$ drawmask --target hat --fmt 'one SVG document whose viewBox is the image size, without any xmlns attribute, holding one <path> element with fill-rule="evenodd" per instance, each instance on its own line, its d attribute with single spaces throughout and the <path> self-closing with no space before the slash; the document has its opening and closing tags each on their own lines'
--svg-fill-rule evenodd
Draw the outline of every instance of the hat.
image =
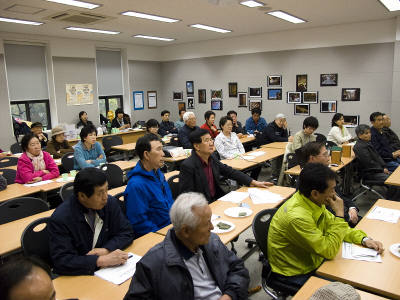
<svg viewBox="0 0 400 300">
<path fill-rule="evenodd" d="M 36 122 L 32 123 L 30 128 L 33 129 L 31 128 L 38 127 L 43 127 L 41 122 Z"/>
<path fill-rule="evenodd" d="M 349 300 L 361 300 L 361 298 L 357 291 L 350 285 L 339 282 L 332 282 L 318 289 L 308 300 L 318 300 L 322 299 L 327 300 L 340 300 L 344 299 Z"/>
<path fill-rule="evenodd" d="M 59 134 L 64 133 L 67 131 L 63 130 L 64 129 L 60 126 L 57 126 L 53 128 L 51 132 L 52 136 L 58 135 Z"/>
</svg>

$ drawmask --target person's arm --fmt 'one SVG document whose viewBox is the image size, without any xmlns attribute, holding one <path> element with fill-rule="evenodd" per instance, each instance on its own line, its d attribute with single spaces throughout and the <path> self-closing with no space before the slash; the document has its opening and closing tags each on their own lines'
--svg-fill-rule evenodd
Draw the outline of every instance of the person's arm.
<svg viewBox="0 0 400 300">
<path fill-rule="evenodd" d="M 169 122 L 169 124 L 170 128 L 169 133 L 173 134 L 177 134 L 178 133 L 178 129 L 176 127 L 173 122 Z"/>
<path fill-rule="evenodd" d="M 56 159 L 58 158 L 61 158 L 62 156 L 62 154 L 61 153 L 57 153 L 57 151 L 54 146 L 51 140 L 47 143 L 47 147 L 45 151 L 49 153 L 49 154 L 54 156 L 52 157 Z"/>
<path fill-rule="evenodd" d="M 221 134 L 223 135 L 222 131 L 220 134 L 220 135 L 217 136 L 215 140 L 214 145 L 216 149 L 219 154 L 221 159 L 229 158 L 233 156 L 231 155 L 230 155 L 226 148 L 222 138 L 221 139 Z"/>
<path fill-rule="evenodd" d="M 148 261 L 142 258 L 136 265 L 136 269 L 131 281 L 129 288 L 123 300 L 135 300 L 146 299 L 150 300 L 154 299 L 153 290 L 153 286 L 156 287 L 154 283 L 153 285 L 152 267 L 146 263 Z"/>
<path fill-rule="evenodd" d="M 17 168 L 17 173 L 21 179 L 23 184 L 33 181 L 34 178 L 41 177 L 45 174 L 42 170 L 35 172 L 34 171 L 33 165 L 31 161 L 26 156 L 26 159 L 25 159 L 21 157 L 18 161 Z"/>
<path fill-rule="evenodd" d="M 383 170 L 382 166 L 372 158 L 368 150 L 367 145 L 360 141 L 352 148 L 354 152 L 361 161 L 365 169 L 366 168 L 370 168 L 379 169 Z"/>
<path fill-rule="evenodd" d="M 74 148 L 72 148 L 72 147 L 67 140 L 64 140 L 63 145 L 62 143 L 62 148 L 60 149 L 60 153 L 63 155 L 67 153 L 74 152 Z"/>
<path fill-rule="evenodd" d="M 192 149 L 192 146 L 189 140 L 189 139 L 188 135 L 187 135 L 185 130 L 180 130 L 178 134 L 178 140 L 181 146 L 185 149 Z"/>
<path fill-rule="evenodd" d="M 333 128 L 332 126 L 330 133 L 331 135 L 334 139 L 337 145 L 341 145 L 342 143 L 346 142 L 352 138 L 351 135 L 345 136 L 342 135 L 342 132 L 340 128 L 336 126 L 334 126 Z"/>
<path fill-rule="evenodd" d="M 158 134 L 162 136 L 162 137 L 168 134 L 167 129 L 165 126 L 165 123 L 163 122 L 162 121 L 159 125 Z"/>
<path fill-rule="evenodd" d="M 268 125 L 265 119 L 261 117 L 260 118 L 260 119 L 257 125 L 257 130 L 260 132 L 262 132 L 267 125 Z"/>
<path fill-rule="evenodd" d="M 95 166 L 99 166 L 100 164 L 108 162 L 107 161 L 106 156 L 102 147 L 100 143 L 98 142 L 96 142 L 95 145 L 96 154 L 96 158 L 93 162 L 93 163 Z"/>
<path fill-rule="evenodd" d="M 252 122 L 252 118 L 250 116 L 250 118 L 246 120 L 245 127 L 245 129 L 244 127 L 245 131 L 249 133 L 249 134 L 253 134 L 254 132 L 254 130 Z"/>
<path fill-rule="evenodd" d="M 2 191 L 6 189 L 7 187 L 7 181 L 0 173 L 0 191 Z"/>
<path fill-rule="evenodd" d="M 236 134 L 234 134 L 235 136 L 234 140 L 236 144 L 238 149 L 239 149 L 239 153 L 241 154 L 245 153 L 245 151 L 244 147 L 239 138 Z"/>
<path fill-rule="evenodd" d="M 89 167 L 94 167 L 96 166 L 92 163 L 87 163 L 84 155 L 84 151 L 82 147 L 77 145 L 75 148 L 74 155 L 74 159 L 81 169 L 83 169 Z"/>
<path fill-rule="evenodd" d="M 180 194 L 187 192 L 196 192 L 194 178 L 195 169 L 195 165 L 191 166 L 188 164 L 184 162 L 185 163 L 182 163 L 180 167 L 179 180 L 179 190 Z"/>
<path fill-rule="evenodd" d="M 58 167 L 54 160 L 51 158 L 49 154 L 45 153 L 43 153 L 44 159 L 46 166 L 46 170 L 50 171 L 49 172 L 49 173 L 42 176 L 42 180 L 47 180 L 59 177 L 60 175 Z"/>
<path fill-rule="evenodd" d="M 383 138 L 384 137 L 380 136 L 377 135 L 381 133 L 376 133 L 375 130 L 371 130 L 371 142 L 373 146 L 380 156 L 384 159 L 392 159 L 394 158 L 393 153 L 389 147 L 384 147 L 386 146 L 382 145 L 381 141 Z"/>
<path fill-rule="evenodd" d="M 299 132 L 295 134 L 293 142 L 293 150 L 294 150 L 298 149 L 302 147 L 302 141 L 301 132 L 300 134 Z"/>
</svg>

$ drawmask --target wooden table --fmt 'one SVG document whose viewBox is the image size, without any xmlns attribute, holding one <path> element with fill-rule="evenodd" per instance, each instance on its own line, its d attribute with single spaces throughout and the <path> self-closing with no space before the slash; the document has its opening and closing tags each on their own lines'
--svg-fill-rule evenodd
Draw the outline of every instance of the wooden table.
<svg viewBox="0 0 400 300">
<path fill-rule="evenodd" d="M 292 300 L 306 300 L 310 298 L 316 290 L 332 282 L 316 277 L 312 276 L 295 295 L 296 296 L 293 296 Z M 379 296 L 362 291 L 357 289 L 357 291 L 361 297 L 362 300 L 379 300 L 388 299 Z"/>
<path fill-rule="evenodd" d="M 263 148 L 272 148 L 281 149 L 285 150 L 287 145 L 288 145 L 288 142 L 274 142 L 272 143 L 266 144 L 261 146 L 261 150 Z"/>
<path fill-rule="evenodd" d="M 400 258 L 393 255 L 389 249 L 390 245 L 400 242 L 400 221 L 395 224 L 382 221 L 369 219 L 364 217 L 356 227 L 364 231 L 371 237 L 382 242 L 386 250 L 382 255 L 382 263 L 369 262 L 345 259 L 342 258 L 342 248 L 333 260 L 325 261 L 317 271 L 317 274 L 339 281 L 351 284 L 351 285 L 391 298 L 400 299 L 400 286 L 398 282 L 398 277 L 400 266 Z M 366 215 L 376 206 L 400 210 L 400 202 L 391 201 L 379 199 Z"/>
<path fill-rule="evenodd" d="M 184 155 L 184 156 L 174 157 L 176 158 L 170 157 L 164 157 L 164 160 L 166 165 L 169 172 L 173 171 L 174 166 L 181 163 L 187 158 L 190 156 Z"/>
<path fill-rule="evenodd" d="M 111 162 L 111 164 L 114 164 L 120 167 L 123 171 L 127 170 L 132 169 L 136 166 L 137 162 L 133 161 L 117 161 L 115 162 Z"/>
<path fill-rule="evenodd" d="M 22 184 L 16 183 L 7 186 L 7 189 L 0 191 L 0 203 L 15 198 L 27 196 L 41 191 L 41 186 L 31 187 L 27 187 Z"/>
<path fill-rule="evenodd" d="M 385 184 L 392 185 L 400 186 L 400 167 L 398 167 L 389 177 L 385 182 Z"/>
<path fill-rule="evenodd" d="M 102 145 L 102 138 L 106 136 L 117 135 L 121 137 L 123 141 L 124 144 L 133 143 L 135 143 L 138 139 L 139 138 L 144 135 L 145 130 L 143 129 L 139 129 L 141 130 L 135 130 L 127 132 L 121 132 L 113 134 L 105 135 L 101 135 L 96 137 L 96 141 L 100 142 Z M 71 146 L 72 146 L 78 143 L 81 140 L 75 139 L 71 139 L 69 140 L 68 141 Z"/>
<path fill-rule="evenodd" d="M 123 299 L 129 288 L 131 280 L 128 280 L 121 285 L 117 285 L 94 276 L 61 276 L 53 281 L 54 287 L 57 293 L 57 299 L 66 299 L 77 298 L 81 300 L 100 300 Z M 144 256 L 150 248 L 163 241 L 165 236 L 153 233 L 149 233 L 133 241 L 135 242 L 123 251 L 127 252 L 131 252 L 140 256 Z"/>
<path fill-rule="evenodd" d="M 239 139 L 242 144 L 248 143 L 254 141 L 255 141 L 255 137 L 254 136 L 250 137 L 248 135 L 244 135 Z"/>
</svg>

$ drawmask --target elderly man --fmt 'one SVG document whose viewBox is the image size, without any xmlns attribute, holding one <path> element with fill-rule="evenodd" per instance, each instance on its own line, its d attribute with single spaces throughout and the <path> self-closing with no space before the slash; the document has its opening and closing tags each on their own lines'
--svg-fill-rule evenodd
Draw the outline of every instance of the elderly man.
<svg viewBox="0 0 400 300">
<path fill-rule="evenodd" d="M 159 299 L 192 300 L 196 299 L 215 300 L 247 299 L 247 293 L 249 281 L 249 274 L 242 260 L 226 248 L 217 235 L 211 232 L 214 227 L 211 221 L 212 211 L 203 195 L 195 193 L 187 193 L 179 196 L 171 208 L 170 215 L 173 226 L 168 232 L 163 242 L 153 247 L 136 265 L 136 270 L 124 300 L 139 299 Z"/>
<path fill-rule="evenodd" d="M 287 132 L 288 123 L 286 122 L 286 118 L 284 114 L 280 114 L 276 115 L 275 120 L 267 125 L 262 132 L 262 134 L 260 140 L 260 145 L 269 144 L 269 143 L 278 142 L 292 142 L 293 140 L 293 136 L 288 136 L 288 130 Z"/>
<path fill-rule="evenodd" d="M 192 149 L 192 146 L 189 140 L 189 135 L 194 131 L 200 129 L 196 124 L 196 118 L 193 112 L 186 112 L 183 117 L 185 124 L 179 131 L 178 136 L 178 140 L 179 146 L 183 147 L 185 149 Z"/>
<path fill-rule="evenodd" d="M 266 121 L 263 117 L 259 117 L 261 116 L 261 109 L 258 107 L 251 109 L 251 114 L 252 116 L 246 120 L 245 126 L 244 130 L 250 134 L 260 132 L 260 134 L 267 125 Z"/>
<path fill-rule="evenodd" d="M 118 201 L 112 196 L 108 195 L 108 184 L 107 175 L 101 170 L 94 168 L 86 168 L 78 172 L 74 181 L 74 193 L 56 209 L 50 218 L 49 228 L 50 242 L 50 252 L 53 263 L 54 272 L 61 275 L 92 275 L 98 268 L 117 265 L 126 262 L 128 255 L 121 250 L 133 242 L 133 231 L 131 226 L 121 210 Z"/>
<path fill-rule="evenodd" d="M 140 159 L 133 170 L 128 173 L 128 177 L 129 181 L 124 193 L 124 198 L 127 210 L 127 216 L 135 232 L 135 238 L 151 232 L 155 232 L 164 227 L 170 224 L 169 212 L 173 202 L 172 194 L 169 186 L 163 174 L 160 169 L 164 163 L 164 154 L 162 145 L 156 134 L 149 134 L 138 139 L 136 146 L 136 152 Z"/>
<path fill-rule="evenodd" d="M 93 125 L 93 123 L 92 122 L 88 120 L 88 116 L 86 112 L 84 111 L 80 111 L 79 113 L 79 117 L 80 121 L 77 124 L 77 128 L 83 127 L 87 125 Z"/>
<path fill-rule="evenodd" d="M 184 161 L 181 165 L 179 177 L 179 187 L 180 193 L 189 192 L 198 192 L 203 194 L 210 203 L 216 200 L 224 195 L 220 182 L 220 177 L 221 175 L 239 182 L 241 184 L 248 186 L 253 186 L 265 188 L 274 184 L 267 182 L 261 182 L 254 180 L 246 174 L 236 170 L 222 163 L 213 155 L 214 149 L 214 143 L 208 131 L 204 129 L 200 129 L 190 134 L 190 141 L 193 148 L 192 155 Z"/>
<path fill-rule="evenodd" d="M 41 146 L 42 149 L 46 149 L 48 140 L 48 135 L 42 131 L 42 123 L 40 122 L 35 122 L 31 124 L 31 131 L 38 136 Z"/>
<path fill-rule="evenodd" d="M 184 109 L 180 109 L 182 110 L 179 110 L 179 114 L 180 118 L 179 120 L 174 123 L 176 124 L 174 124 L 178 131 L 185 125 L 185 123 L 183 119 L 183 117 L 186 112 Z"/>
<path fill-rule="evenodd" d="M 318 163 L 308 163 L 299 175 L 299 190 L 277 210 L 271 222 L 268 237 L 268 258 L 270 262 L 273 274 L 277 279 L 289 284 L 301 286 L 310 278 L 325 259 L 333 259 L 338 253 L 343 241 L 349 242 L 377 250 L 379 254 L 384 251 L 383 244 L 370 238 L 363 231 L 350 228 L 343 218 L 343 200 L 336 196 L 335 190 L 336 182 L 336 174 L 326 166 Z M 325 209 L 325 205 L 330 205 L 335 212 L 335 216 Z"/>
<path fill-rule="evenodd" d="M 178 129 L 175 127 L 174 123 L 169 121 L 170 113 L 168 110 L 165 110 L 161 112 L 162 121 L 159 125 L 158 134 L 161 134 L 159 135 L 164 136 L 168 134 L 176 134 L 178 133 Z"/>
<path fill-rule="evenodd" d="M 392 149 L 396 150 L 400 150 L 400 141 L 396 133 L 391 129 L 390 130 L 391 122 L 391 121 L 388 115 L 387 114 L 383 114 L 383 127 L 381 131 L 383 136 L 389 144 Z"/>
</svg>

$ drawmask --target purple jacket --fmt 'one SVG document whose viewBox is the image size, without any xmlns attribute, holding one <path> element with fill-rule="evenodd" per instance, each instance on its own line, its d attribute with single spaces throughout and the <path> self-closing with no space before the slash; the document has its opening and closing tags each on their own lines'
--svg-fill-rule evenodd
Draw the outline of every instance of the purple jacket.
<svg viewBox="0 0 400 300">
<path fill-rule="evenodd" d="M 49 153 L 43 151 L 43 157 L 45 162 L 46 168 L 50 173 L 46 174 L 41 170 L 41 171 L 34 172 L 34 167 L 32 162 L 29 158 L 26 153 L 23 153 L 18 160 L 16 178 L 14 182 L 24 184 L 28 182 L 33 180 L 33 178 L 38 177 L 42 177 L 42 180 L 47 180 L 58 177 L 60 176 L 58 167 Z"/>
</svg>

